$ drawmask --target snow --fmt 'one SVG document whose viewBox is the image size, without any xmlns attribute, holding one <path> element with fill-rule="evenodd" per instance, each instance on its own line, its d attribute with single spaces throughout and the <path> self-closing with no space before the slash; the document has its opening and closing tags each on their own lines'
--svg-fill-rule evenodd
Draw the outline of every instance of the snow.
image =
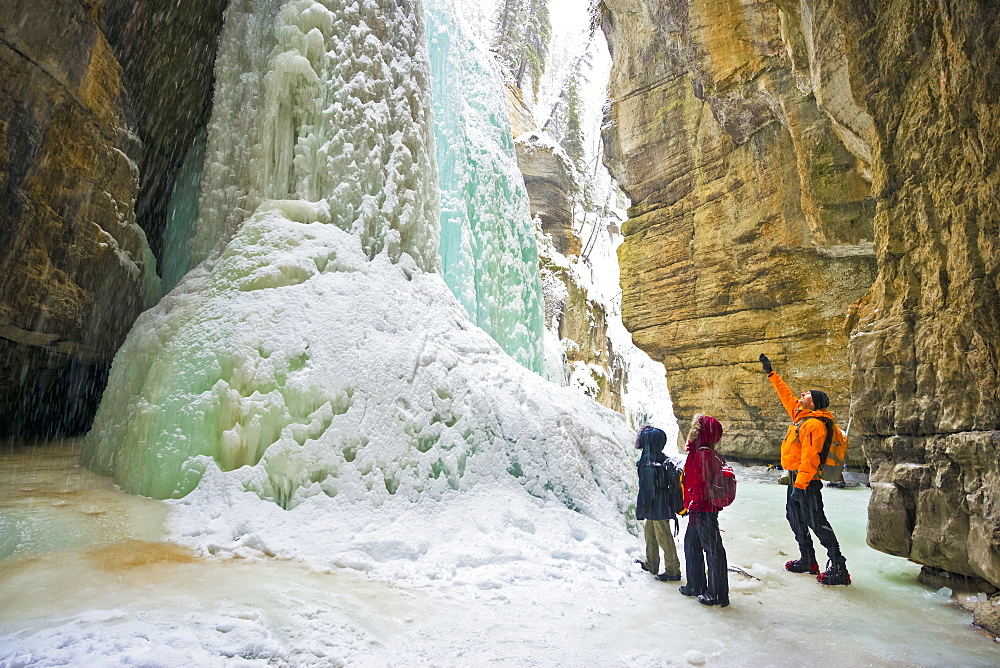
<svg viewBox="0 0 1000 668">
<path fill-rule="evenodd" d="M 42 545 L 27 534 L 45 532 L 46 522 L 20 524 L 26 543 L 0 565 L 0 666 L 318 666 L 536 666 L 617 665 L 641 668 L 676 665 L 741 666 L 795 666 L 818 662 L 881 666 L 991 666 L 1000 661 L 1000 646 L 969 626 L 970 616 L 939 593 L 915 584 L 917 565 L 872 550 L 863 543 L 867 489 L 824 490 L 828 513 L 844 546 L 855 585 L 825 589 L 808 576 L 788 573 L 781 567 L 795 544 L 783 516 L 783 487 L 763 481 L 777 474 L 737 469 L 741 482 L 736 502 L 720 518 L 730 564 L 749 574 L 730 573 L 732 606 L 708 609 L 677 593 L 676 584 L 657 582 L 632 562 L 643 553 L 642 538 L 629 531 L 625 515 L 596 520 L 551 499 L 537 498 L 509 480 L 412 502 L 397 498 L 377 507 L 352 505 L 320 494 L 287 511 L 242 489 L 230 475 L 209 474 L 204 485 L 183 500 L 159 502 L 114 491 L 109 480 L 79 469 L 68 452 L 61 463 L 13 465 L 15 457 L 4 455 L 0 509 L 72 515 L 81 537 L 68 545 Z M 166 530 L 151 531 L 167 513 Z"/>
<path fill-rule="evenodd" d="M 299 201 L 267 202 L 242 228 L 210 271 L 190 274 L 176 290 L 140 319 L 118 357 L 85 455 L 95 470 L 113 472 L 123 488 L 161 498 L 186 494 L 216 462 L 240 485 L 289 508 L 317 494 L 377 506 L 397 495 L 410 501 L 425 493 L 436 497 L 448 489 L 468 489 L 483 481 L 512 477 L 538 496 L 556 495 L 566 504 L 599 516 L 623 510 L 629 503 L 627 447 L 632 438 L 621 417 L 566 388 L 556 387 L 517 364 L 489 336 L 472 324 L 439 275 L 419 271 L 413 262 L 393 262 L 383 254 L 369 261 L 358 237 L 331 224 L 292 221 L 324 218 L 326 209 Z"/>
</svg>

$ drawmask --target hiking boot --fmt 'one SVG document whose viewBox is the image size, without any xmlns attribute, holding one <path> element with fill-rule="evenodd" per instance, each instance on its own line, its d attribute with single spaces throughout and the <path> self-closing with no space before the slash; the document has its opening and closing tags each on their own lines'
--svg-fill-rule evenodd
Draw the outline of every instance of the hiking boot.
<svg viewBox="0 0 1000 668">
<path fill-rule="evenodd" d="M 793 573 L 807 573 L 815 575 L 819 574 L 818 564 L 814 563 L 808 563 L 801 559 L 786 561 L 785 568 L 786 570 Z"/>
<path fill-rule="evenodd" d="M 710 606 L 729 607 L 729 602 L 728 598 L 715 598 L 704 594 L 698 596 L 698 601 L 703 605 Z"/>
<path fill-rule="evenodd" d="M 667 573 L 663 573 L 655 576 L 658 581 L 668 582 L 673 581 L 681 581 L 681 575 L 679 574 L 672 575 Z"/>
<path fill-rule="evenodd" d="M 690 597 L 700 596 L 700 594 L 692 589 L 686 585 L 679 587 L 679 591 L 682 595 Z"/>
<path fill-rule="evenodd" d="M 851 578 L 846 568 L 846 565 L 841 565 L 831 566 L 828 561 L 826 572 L 817 575 L 817 580 L 820 584 L 827 585 L 851 585 Z"/>
</svg>

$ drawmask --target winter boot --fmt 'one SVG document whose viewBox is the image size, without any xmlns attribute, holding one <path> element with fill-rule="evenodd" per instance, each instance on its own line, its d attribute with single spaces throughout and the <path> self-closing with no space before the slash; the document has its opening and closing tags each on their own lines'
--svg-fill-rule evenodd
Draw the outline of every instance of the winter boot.
<svg viewBox="0 0 1000 668">
<path fill-rule="evenodd" d="M 665 572 L 655 576 L 656 580 L 664 582 L 679 581 L 681 580 L 681 575 L 679 574 L 672 575 Z"/>
<path fill-rule="evenodd" d="M 641 567 L 643 571 L 650 572 L 651 572 L 646 563 L 647 562 L 637 559 L 635 561 L 636 565 L 637 564 Z"/>
<path fill-rule="evenodd" d="M 846 568 L 846 564 L 831 565 L 831 561 L 828 561 L 827 568 L 825 572 L 818 575 L 817 580 L 820 584 L 827 585 L 851 585 L 851 578 Z"/>
<path fill-rule="evenodd" d="M 728 607 L 730 604 L 728 598 L 717 598 L 711 597 L 706 594 L 698 595 L 698 600 L 702 605 L 711 606 Z"/>
<path fill-rule="evenodd" d="M 815 575 L 819 574 L 818 564 L 809 562 L 808 560 L 802 559 L 787 561 L 785 567 L 786 570 L 793 573 L 807 573 Z"/>
</svg>

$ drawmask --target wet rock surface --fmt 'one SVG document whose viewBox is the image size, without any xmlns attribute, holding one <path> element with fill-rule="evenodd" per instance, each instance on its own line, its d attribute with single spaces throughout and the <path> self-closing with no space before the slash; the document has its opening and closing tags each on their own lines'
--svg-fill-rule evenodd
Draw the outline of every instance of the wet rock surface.
<svg viewBox="0 0 1000 668">
<path fill-rule="evenodd" d="M 153 248 L 159 243 L 171 182 L 208 102 L 215 37 L 224 2 L 87 2 L 79 0 L 14 1 L 0 5 L 0 273 L 0 436 L 70 434 L 86 428 L 95 409 L 110 361 L 138 314 L 159 295 Z"/>
<path fill-rule="evenodd" d="M 0 10 L 0 85 L 4 90 L 0 97 L 0 267 L 3 277 L 0 292 L 0 403 L 6 428 L 36 425 L 61 416 L 29 415 L 59 384 L 57 377 L 73 363 L 93 365 L 110 359 L 143 306 L 143 287 L 156 278 L 143 231 L 133 223 L 139 176 L 133 160 L 140 149 L 128 126 L 120 68 L 95 19 L 96 8 L 70 0 L 41 4 L 29 2 L 5 3 Z"/>
</svg>

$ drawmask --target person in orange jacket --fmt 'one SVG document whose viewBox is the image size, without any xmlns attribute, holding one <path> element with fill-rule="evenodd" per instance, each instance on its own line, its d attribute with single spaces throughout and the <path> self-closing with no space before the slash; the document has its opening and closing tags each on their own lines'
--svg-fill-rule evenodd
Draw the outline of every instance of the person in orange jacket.
<svg viewBox="0 0 1000 668">
<path fill-rule="evenodd" d="M 830 411 L 826 410 L 830 402 L 827 394 L 819 390 L 805 391 L 797 399 L 785 382 L 773 369 L 767 355 L 761 354 L 759 360 L 784 407 L 793 421 L 781 446 L 781 466 L 791 474 L 786 500 L 786 516 L 799 548 L 801 558 L 786 562 L 785 569 L 791 572 L 816 574 L 819 582 L 825 585 L 851 585 L 851 579 L 839 543 L 829 521 L 825 515 L 821 493 L 820 458 L 827 435 L 827 426 L 821 418 L 827 419 L 835 431 L 833 436 L 838 442 L 845 438 L 837 425 L 833 423 Z M 819 574 L 810 529 L 828 552 L 827 571 Z"/>
</svg>

